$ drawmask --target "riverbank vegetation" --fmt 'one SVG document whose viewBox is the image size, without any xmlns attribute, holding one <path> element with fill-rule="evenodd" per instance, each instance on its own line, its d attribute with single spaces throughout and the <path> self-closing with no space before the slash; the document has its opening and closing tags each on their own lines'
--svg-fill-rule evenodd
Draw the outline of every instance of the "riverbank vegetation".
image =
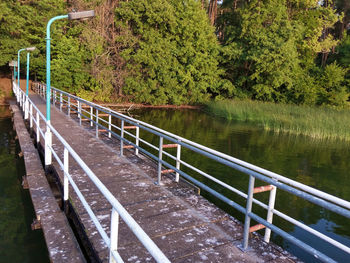
<svg viewBox="0 0 350 263">
<path fill-rule="evenodd" d="M 86 21 L 58 20 L 52 26 L 52 85 L 64 89 L 90 100 L 145 103 L 154 105 L 171 104 L 201 104 L 211 100 L 234 99 L 246 99 L 303 105 L 328 105 L 344 107 L 349 99 L 350 91 L 350 34 L 350 5 L 348 0 L 311 1 L 307 0 L 185 0 L 118 0 L 114 1 L 104 0 L 69 0 L 14 1 L 4 0 L 0 2 L 0 67 L 4 68 L 8 61 L 15 59 L 19 48 L 35 45 L 38 49 L 32 54 L 31 65 L 32 77 L 45 82 L 45 38 L 46 24 L 51 17 L 75 10 L 95 9 L 96 18 Z M 25 52 L 22 52 L 21 69 L 25 70 Z"/>
<path fill-rule="evenodd" d="M 294 134 L 301 134 L 320 139 L 335 138 L 350 141 L 350 109 L 340 109 L 332 107 L 320 107 L 300 105 L 282 104 L 267 102 L 263 102 L 247 100 L 233 100 L 229 101 L 214 102 L 207 104 L 205 111 L 219 117 L 234 121 L 240 121 L 254 124 L 267 130 L 271 130 L 275 132 L 284 132 Z"/>
</svg>

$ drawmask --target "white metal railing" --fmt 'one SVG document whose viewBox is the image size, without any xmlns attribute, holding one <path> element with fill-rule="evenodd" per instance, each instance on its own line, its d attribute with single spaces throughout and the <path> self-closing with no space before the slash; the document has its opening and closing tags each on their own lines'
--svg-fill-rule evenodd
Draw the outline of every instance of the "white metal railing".
<svg viewBox="0 0 350 263">
<path fill-rule="evenodd" d="M 157 262 L 170 262 L 164 254 L 143 230 L 119 202 L 98 178 L 66 141 L 51 124 L 46 121 L 45 117 L 27 95 L 22 90 L 18 88 L 17 84 L 13 82 L 13 90 L 18 102 L 24 111 L 24 118 L 29 120 L 30 128 L 33 128 L 33 124 L 35 125 L 36 137 L 36 142 L 40 143 L 40 135 L 45 140 L 45 134 L 43 130 L 40 126 L 41 121 L 47 126 L 45 127 L 50 129 L 64 147 L 63 160 L 59 156 L 55 149 L 50 144 L 48 147 L 59 165 L 64 172 L 64 202 L 67 202 L 69 198 L 69 183 L 80 200 L 109 250 L 109 262 L 124 262 L 117 250 L 118 248 L 118 235 L 119 215 L 126 224 Z M 112 206 L 111 212 L 110 233 L 109 237 L 87 202 L 85 198 L 72 177 L 69 172 L 69 161 L 70 155 L 74 159 L 107 200 Z"/>
<path fill-rule="evenodd" d="M 99 137 L 100 133 L 108 134 L 108 137 L 114 137 L 120 140 L 120 154 L 123 155 L 124 149 L 131 148 L 135 150 L 135 154 L 142 153 L 158 161 L 157 184 L 161 183 L 162 174 L 175 173 L 175 181 L 179 180 L 179 175 L 246 215 L 242 247 L 245 251 L 248 245 L 249 232 L 253 232 L 265 228 L 264 241 L 269 242 L 271 230 L 282 237 L 325 262 L 335 262 L 331 258 L 272 224 L 274 214 L 295 225 L 349 254 L 350 248 L 338 241 L 314 229 L 292 217 L 274 208 L 277 187 L 278 188 L 345 217 L 350 219 L 350 202 L 264 169 L 173 134 L 149 124 L 104 107 L 52 87 L 52 102 L 55 106 L 58 102 L 58 107 L 62 112 L 65 107 L 67 115 L 77 114 L 80 125 L 85 121 L 89 122 L 91 127 L 95 126 L 95 136 Z M 249 175 L 248 194 L 243 192 L 190 164 L 181 158 L 181 149 L 186 149 L 211 159 L 217 162 Z M 246 199 L 246 207 L 239 205 L 222 194 L 189 175 L 182 167 L 208 179 Z M 157 146 L 140 137 L 140 129 L 159 137 L 159 145 Z M 252 212 L 252 203 L 254 203 L 267 210 L 267 215 L 265 219 Z M 266 204 L 254 198 L 254 194 L 260 193 L 266 191 L 270 192 L 269 202 Z M 46 88 L 44 84 L 34 83 L 34 90 L 42 96 L 46 96 Z M 268 184 L 264 187 L 254 187 L 255 178 Z M 163 149 L 176 148 L 176 155 L 173 155 Z M 260 224 L 250 227 L 250 219 L 254 219 Z M 144 148 L 147 147 L 158 152 L 157 156 Z M 164 160 L 163 156 L 169 157 L 173 163 Z M 168 140 L 171 144 L 164 144 L 164 140 Z M 120 121 L 120 126 L 116 125 L 116 120 Z M 135 130 L 135 134 L 128 131 L 131 129 Z M 108 120 L 103 118 L 108 116 Z"/>
</svg>

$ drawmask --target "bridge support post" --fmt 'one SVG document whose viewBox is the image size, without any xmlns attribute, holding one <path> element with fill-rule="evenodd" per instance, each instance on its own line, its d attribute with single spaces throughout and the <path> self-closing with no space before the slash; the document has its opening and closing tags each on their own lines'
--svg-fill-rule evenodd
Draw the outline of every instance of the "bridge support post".
<svg viewBox="0 0 350 263">
<path fill-rule="evenodd" d="M 40 141 L 40 122 L 39 113 L 40 112 L 36 111 L 36 141 L 38 145 Z"/>
<path fill-rule="evenodd" d="M 50 148 L 52 147 L 52 134 L 49 127 L 46 128 L 45 137 L 45 166 L 51 165 L 52 163 L 52 153 Z"/>
<path fill-rule="evenodd" d="M 62 94 L 60 91 L 60 111 L 62 111 L 62 105 L 63 101 Z"/>
<path fill-rule="evenodd" d="M 110 243 L 110 248 L 109 259 L 109 263 L 113 263 L 116 262 L 112 254 L 112 252 L 119 253 L 117 252 L 118 244 L 118 240 L 119 222 L 119 215 L 115 209 L 113 208 L 112 207 L 111 218 L 111 224 Z"/>
<path fill-rule="evenodd" d="M 81 119 L 81 103 L 79 100 L 77 103 L 78 107 L 78 112 L 79 124 L 81 127 L 81 122 L 82 124 Z"/>
<path fill-rule="evenodd" d="M 273 215 L 273 211 L 275 203 L 276 194 L 276 190 L 277 190 L 276 186 L 272 186 L 272 190 L 270 192 L 268 208 L 267 217 L 267 222 L 272 223 Z M 268 243 L 269 243 L 270 240 L 271 230 L 270 228 L 266 228 L 265 230 L 264 241 Z"/>
<path fill-rule="evenodd" d="M 136 137 L 135 142 L 136 146 L 140 146 L 139 145 L 139 126 L 137 126 L 136 129 Z M 139 153 L 139 149 L 136 147 L 135 148 L 135 155 L 138 155 Z M 139 124 L 138 122 L 137 124 Z"/>
<path fill-rule="evenodd" d="M 33 127 L 33 106 L 34 105 L 30 104 L 30 129 L 34 128 Z"/>
<path fill-rule="evenodd" d="M 64 148 L 64 199 L 63 197 L 64 202 L 64 206 L 66 206 L 66 202 L 68 201 L 69 195 L 69 182 L 68 178 L 69 166 L 69 153 L 67 149 L 68 148 Z"/>
<path fill-rule="evenodd" d="M 71 103 L 69 95 L 68 97 L 68 110 L 67 114 L 70 118 Z"/>
<path fill-rule="evenodd" d="M 96 130 L 96 137 L 97 139 L 99 135 L 98 131 L 99 127 L 98 122 L 99 124 L 99 116 L 98 118 L 99 112 L 97 108 L 96 111 L 96 128 L 95 126 Z"/>
<path fill-rule="evenodd" d="M 161 183 L 161 170 L 162 166 L 161 159 L 162 161 L 163 142 L 163 137 L 160 137 L 159 142 L 159 153 L 158 160 L 159 158 L 158 163 L 158 173 L 157 184 L 160 185 Z"/>
<path fill-rule="evenodd" d="M 24 114 L 24 119 L 26 120 L 28 119 L 29 111 L 29 102 L 27 96 L 23 96 L 25 97 Z"/>
<path fill-rule="evenodd" d="M 109 132 L 108 133 L 108 137 L 111 138 L 111 127 L 112 129 L 111 125 L 112 117 L 111 112 L 109 112 L 108 121 L 108 126 Z"/>
<path fill-rule="evenodd" d="M 181 150 L 181 145 L 179 144 L 177 144 L 177 149 L 176 164 L 176 169 L 180 170 L 180 166 Z M 175 181 L 178 182 L 179 182 L 179 174 L 180 173 L 176 172 L 175 177 Z"/>
<path fill-rule="evenodd" d="M 256 178 L 251 175 L 250 174 L 249 180 L 248 193 L 246 207 L 245 216 L 245 220 L 243 237 L 243 241 L 242 248 L 244 252 L 248 247 L 249 234 L 251 217 L 247 214 L 251 213 L 252 209 L 253 195 L 255 179 Z"/>
<path fill-rule="evenodd" d="M 123 146 L 124 142 L 123 140 L 124 136 L 124 120 L 122 120 L 121 123 L 121 132 L 120 147 L 120 155 L 123 156 L 123 148 L 124 144 Z"/>
</svg>

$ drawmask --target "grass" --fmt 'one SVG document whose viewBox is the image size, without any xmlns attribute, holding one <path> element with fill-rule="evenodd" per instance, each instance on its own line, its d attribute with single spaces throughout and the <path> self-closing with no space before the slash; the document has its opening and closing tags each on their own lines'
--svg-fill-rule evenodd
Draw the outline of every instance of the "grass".
<svg viewBox="0 0 350 263">
<path fill-rule="evenodd" d="M 320 107 L 302 106 L 283 104 L 268 103 L 246 100 L 234 100 L 228 101 L 211 102 L 206 105 L 206 111 L 216 116 L 222 117 L 227 119 L 253 123 L 267 130 L 272 130 L 276 132 L 283 132 L 295 134 L 301 134 L 320 139 L 336 138 L 344 140 L 350 141 L 350 109 L 339 109 L 324 107 Z"/>
</svg>

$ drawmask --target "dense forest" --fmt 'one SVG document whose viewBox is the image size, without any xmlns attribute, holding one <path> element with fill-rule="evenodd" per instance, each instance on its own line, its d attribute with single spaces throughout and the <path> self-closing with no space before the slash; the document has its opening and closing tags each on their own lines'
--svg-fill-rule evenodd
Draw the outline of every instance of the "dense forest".
<svg viewBox="0 0 350 263">
<path fill-rule="evenodd" d="M 188 0 L 40 0 L 1 0 L 0 5 L 0 67 L 4 71 L 9 61 L 16 58 L 18 49 L 34 45 L 38 48 L 31 56 L 32 78 L 45 82 L 45 42 L 46 24 L 51 17 L 76 10 L 95 9 L 96 18 L 86 21 L 56 21 L 52 27 L 52 85 L 64 89 L 90 100 L 109 101 L 127 101 L 152 104 L 197 104 L 213 99 L 217 100 L 236 98 L 297 104 L 346 106 L 350 93 L 350 0 L 344 0 Z M 21 69 L 25 69 L 25 58 L 23 53 Z"/>
</svg>

